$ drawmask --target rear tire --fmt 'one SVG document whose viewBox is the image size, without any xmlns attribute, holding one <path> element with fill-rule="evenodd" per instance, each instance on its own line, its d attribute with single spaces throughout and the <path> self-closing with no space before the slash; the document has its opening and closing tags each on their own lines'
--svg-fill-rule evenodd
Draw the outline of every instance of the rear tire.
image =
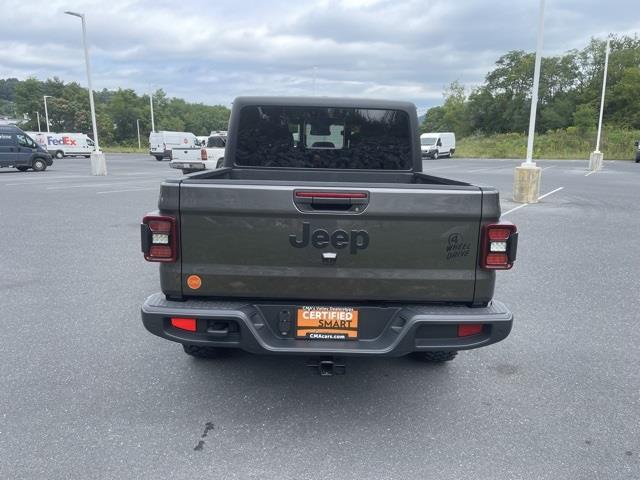
<svg viewBox="0 0 640 480">
<path fill-rule="evenodd" d="M 221 356 L 221 349 L 215 347 L 203 346 L 192 345 L 182 344 L 185 353 L 191 356 L 198 358 L 216 358 Z"/>
<path fill-rule="evenodd" d="M 33 170 L 37 172 L 40 172 L 46 170 L 47 166 L 45 161 L 39 158 L 33 161 L 32 166 Z"/>
<path fill-rule="evenodd" d="M 62 151 L 56 151 L 55 153 L 55 157 L 58 159 L 62 159 L 64 156 L 64 152 Z"/>
<path fill-rule="evenodd" d="M 163 156 L 155 156 L 155 157 L 157 161 L 161 161 L 163 160 Z"/>
<path fill-rule="evenodd" d="M 224 158 L 220 158 L 217 163 L 216 165 L 216 169 L 218 169 L 222 167 L 223 165 Z"/>
<path fill-rule="evenodd" d="M 24 166 L 15 167 L 18 168 L 16 169 L 22 172 L 27 171 L 29 167 Z"/>
<path fill-rule="evenodd" d="M 410 355 L 413 359 L 427 363 L 442 363 L 453 360 L 457 356 L 458 352 L 456 351 L 428 351 L 424 352 L 414 352 Z"/>
</svg>

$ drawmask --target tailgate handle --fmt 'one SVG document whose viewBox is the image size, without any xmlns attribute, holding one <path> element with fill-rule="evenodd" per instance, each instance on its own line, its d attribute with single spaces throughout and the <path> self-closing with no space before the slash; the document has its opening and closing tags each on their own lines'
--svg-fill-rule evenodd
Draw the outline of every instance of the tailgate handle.
<svg viewBox="0 0 640 480">
<path fill-rule="evenodd" d="M 300 210 L 305 211 L 340 211 L 350 213 L 360 213 L 365 209 L 369 202 L 369 192 L 347 191 L 294 191 L 294 201 Z"/>
</svg>

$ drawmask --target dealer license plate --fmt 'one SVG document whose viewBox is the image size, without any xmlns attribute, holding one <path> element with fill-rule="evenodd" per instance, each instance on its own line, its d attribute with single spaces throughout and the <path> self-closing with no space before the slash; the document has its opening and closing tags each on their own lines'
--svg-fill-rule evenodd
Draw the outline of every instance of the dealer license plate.
<svg viewBox="0 0 640 480">
<path fill-rule="evenodd" d="M 304 306 L 298 308 L 296 320 L 296 337 L 314 340 L 357 340 L 358 336 L 358 310 L 353 308 L 345 307 L 330 307 Z"/>
</svg>

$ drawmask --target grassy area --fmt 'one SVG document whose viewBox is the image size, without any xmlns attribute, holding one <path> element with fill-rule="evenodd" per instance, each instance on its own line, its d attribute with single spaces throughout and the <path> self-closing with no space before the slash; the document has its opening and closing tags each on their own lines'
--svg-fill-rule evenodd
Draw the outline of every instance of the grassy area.
<svg viewBox="0 0 640 480">
<path fill-rule="evenodd" d="M 596 131 L 579 132 L 575 127 L 570 127 L 564 130 L 558 130 L 536 135 L 534 145 L 534 159 L 588 159 L 590 154 L 595 148 Z M 456 147 L 456 156 L 476 158 L 525 158 L 526 152 L 527 136 L 519 133 L 511 133 L 486 136 L 474 136 L 458 139 Z M 604 159 L 612 159 L 631 160 L 635 158 L 634 142 L 640 140 L 640 131 L 633 130 L 608 129 L 604 128 L 600 149 L 604 154 Z"/>
<path fill-rule="evenodd" d="M 148 147 L 146 150 L 145 148 L 139 149 L 137 147 L 121 146 L 101 146 L 102 151 L 109 153 L 148 153 Z"/>
</svg>

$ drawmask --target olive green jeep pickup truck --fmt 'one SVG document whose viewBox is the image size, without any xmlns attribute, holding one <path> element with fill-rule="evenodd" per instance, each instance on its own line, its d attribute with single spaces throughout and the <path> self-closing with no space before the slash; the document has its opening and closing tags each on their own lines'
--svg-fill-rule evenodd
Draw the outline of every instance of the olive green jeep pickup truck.
<svg viewBox="0 0 640 480">
<path fill-rule="evenodd" d="M 324 356 L 398 356 L 410 354 L 427 361 L 449 361 L 460 350 L 482 347 L 503 340 L 510 332 L 513 316 L 506 306 L 493 299 L 496 270 L 512 268 L 516 255 L 518 232 L 513 224 L 500 221 L 499 194 L 493 189 L 423 174 L 416 110 L 412 103 L 363 99 L 242 97 L 233 103 L 223 168 L 165 181 L 160 188 L 159 210 L 142 219 L 142 249 L 146 260 L 160 263 L 160 292 L 149 297 L 142 307 L 143 324 L 151 333 L 182 344 L 186 353 L 196 356 L 214 356 L 223 349 L 234 348 L 261 354 Z"/>
</svg>

